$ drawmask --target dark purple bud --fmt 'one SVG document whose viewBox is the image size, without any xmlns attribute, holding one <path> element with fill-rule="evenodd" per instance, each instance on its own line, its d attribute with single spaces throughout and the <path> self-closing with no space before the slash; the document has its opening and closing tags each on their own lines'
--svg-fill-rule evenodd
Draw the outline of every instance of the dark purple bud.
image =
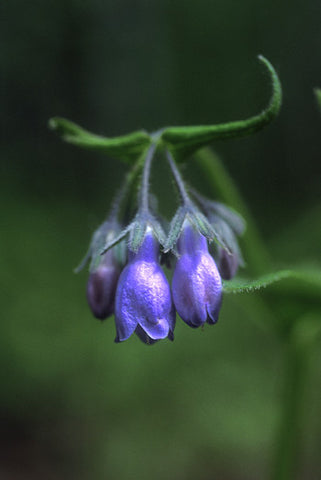
<svg viewBox="0 0 321 480">
<path fill-rule="evenodd" d="M 175 323 L 175 314 L 169 284 L 159 264 L 159 245 L 150 228 L 148 228 L 141 246 L 136 254 L 131 252 L 129 256 L 129 262 L 123 271 L 119 279 L 116 295 L 115 309 L 116 335 L 115 342 L 121 342 L 129 338 L 134 331 L 144 343 L 150 344 L 160 339 L 168 337 L 172 340 Z"/>
<path fill-rule="evenodd" d="M 240 265 L 245 266 L 235 233 L 229 224 L 223 219 L 216 215 L 211 214 L 209 217 L 211 223 L 214 229 L 218 232 L 226 247 L 219 246 L 214 254 L 221 277 L 225 280 L 229 280 L 235 276 Z"/>
<path fill-rule="evenodd" d="M 236 274 L 240 263 L 239 255 L 235 252 L 230 253 L 224 248 L 220 247 L 219 250 L 217 263 L 218 267 L 221 277 L 225 280 L 229 280 L 233 278 Z"/>
<path fill-rule="evenodd" d="M 185 222 L 183 230 L 177 244 L 180 256 L 177 261 L 173 277 L 172 288 L 174 304 L 177 311 L 181 318 L 191 327 L 196 328 L 202 325 L 206 322 L 213 324 L 217 322 L 222 298 L 222 285 L 221 278 L 213 258 L 209 253 L 206 238 L 194 229 L 189 222 Z"/>
<path fill-rule="evenodd" d="M 104 254 L 98 267 L 94 271 L 90 273 L 87 285 L 87 299 L 92 312 L 97 319 L 104 319 L 113 314 L 114 308 L 115 293 L 121 269 L 114 256 L 113 250 L 109 250 Z"/>
</svg>

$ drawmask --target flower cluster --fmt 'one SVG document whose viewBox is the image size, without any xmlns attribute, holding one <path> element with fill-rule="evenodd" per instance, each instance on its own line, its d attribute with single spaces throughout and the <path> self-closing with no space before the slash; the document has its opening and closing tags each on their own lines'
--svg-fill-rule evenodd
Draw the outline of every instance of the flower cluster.
<svg viewBox="0 0 321 480">
<path fill-rule="evenodd" d="M 181 198 L 181 203 L 166 232 L 162 222 L 151 208 L 150 204 L 149 179 L 152 160 L 155 154 L 155 148 L 151 147 L 147 152 L 141 167 L 142 175 L 136 214 L 127 226 L 121 226 L 120 213 L 123 200 L 130 197 L 128 185 L 132 182 L 135 175 L 126 184 L 122 194 L 118 196 L 110 216 L 94 233 L 89 250 L 81 267 L 90 259 L 90 273 L 87 286 L 87 299 L 92 312 L 100 320 L 115 314 L 116 334 L 115 343 L 126 341 L 134 332 L 145 344 L 152 344 L 163 338 L 174 339 L 176 312 L 186 324 L 193 328 L 217 322 L 222 301 L 222 279 L 231 279 L 243 262 L 236 237 L 244 231 L 244 223 L 241 217 L 223 204 L 206 199 L 193 189 L 187 190 L 177 166 L 171 154 L 167 150 L 166 155 Z M 161 265 L 161 260 L 165 260 L 168 266 L 173 268 L 171 287 Z"/>
<path fill-rule="evenodd" d="M 223 140 L 251 135 L 265 127 L 278 115 L 282 100 L 282 90 L 278 75 L 269 61 L 260 54 L 259 59 L 269 74 L 272 86 L 272 93 L 268 106 L 258 114 L 248 119 L 212 125 L 166 127 L 154 133 L 149 133 L 143 130 L 112 138 L 94 134 L 67 119 L 56 117 L 50 119 L 49 127 L 54 130 L 68 143 L 84 148 L 105 153 L 132 166 L 118 195 L 108 218 L 97 230 L 93 236 L 89 250 L 78 271 L 90 260 L 90 274 L 87 287 L 87 297 L 90 308 L 97 318 L 104 319 L 114 313 L 116 325 L 116 342 L 125 341 L 134 331 L 143 342 L 150 344 L 167 337 L 172 340 L 177 312 L 184 322 L 193 328 L 217 322 L 222 299 L 222 279 L 227 280 L 233 278 L 239 267 L 244 264 L 236 238 L 244 232 L 244 221 L 237 213 L 220 203 L 206 199 L 193 189 L 187 190 L 176 163 L 185 161 L 194 154 L 202 156 L 200 149 L 219 139 Z M 151 163 L 156 153 L 166 157 L 179 192 L 181 202 L 167 229 L 151 199 L 149 188 Z M 174 269 L 171 289 L 160 265 L 160 259 Z M 139 193 L 134 219 L 129 215 L 133 202 L 132 194 L 138 188 Z M 214 176 L 223 178 L 219 168 Z"/>
</svg>

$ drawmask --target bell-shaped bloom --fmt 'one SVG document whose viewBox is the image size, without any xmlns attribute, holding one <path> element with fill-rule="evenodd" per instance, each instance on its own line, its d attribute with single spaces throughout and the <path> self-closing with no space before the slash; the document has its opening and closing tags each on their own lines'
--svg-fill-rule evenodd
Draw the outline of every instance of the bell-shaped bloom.
<svg viewBox="0 0 321 480">
<path fill-rule="evenodd" d="M 115 341 L 120 342 L 126 340 L 135 332 L 144 343 L 150 344 L 167 337 L 172 340 L 175 323 L 175 311 L 168 282 L 159 264 L 159 245 L 150 228 L 148 228 L 142 244 L 137 253 L 130 252 L 129 261 L 120 276 L 117 288 L 115 306 L 116 337 Z"/>
<path fill-rule="evenodd" d="M 172 284 L 173 301 L 176 309 L 181 318 L 191 327 L 196 328 L 202 325 L 206 322 L 212 324 L 217 323 L 222 297 L 222 284 L 220 275 L 214 260 L 209 253 L 206 238 L 193 228 L 189 222 L 185 222 L 183 229 L 177 244 L 178 251 L 179 255 L 174 272 Z"/>
<path fill-rule="evenodd" d="M 120 266 L 115 257 L 113 249 L 111 249 L 104 254 L 98 267 L 94 271 L 90 273 L 87 285 L 87 299 L 91 310 L 95 317 L 99 319 L 104 319 L 113 314 L 114 310 L 114 306 L 116 289 L 121 270 Z"/>
</svg>

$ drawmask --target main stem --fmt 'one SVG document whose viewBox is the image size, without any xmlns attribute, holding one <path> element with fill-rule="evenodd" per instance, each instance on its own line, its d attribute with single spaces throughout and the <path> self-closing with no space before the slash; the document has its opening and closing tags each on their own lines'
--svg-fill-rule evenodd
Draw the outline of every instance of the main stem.
<svg viewBox="0 0 321 480">
<path fill-rule="evenodd" d="M 278 435 L 276 439 L 274 464 L 271 479 L 274 480 L 294 480 L 300 476 L 298 470 L 299 464 L 300 439 L 302 420 L 302 416 L 304 409 L 303 401 L 307 368 L 307 350 L 301 345 L 297 343 L 291 335 L 285 347 L 285 356 L 286 366 L 282 408 Z"/>
<path fill-rule="evenodd" d="M 300 446 L 300 439 L 302 420 L 302 416 L 304 409 L 303 401 L 308 359 L 306 350 L 297 340 L 292 332 L 288 336 L 284 345 L 286 367 L 282 406 L 279 429 L 275 444 L 275 455 L 271 480 L 295 480 L 298 476 L 298 462 Z M 243 242 L 246 249 L 246 260 L 253 274 L 260 274 L 270 268 L 269 257 L 251 216 L 236 186 L 217 156 L 208 149 L 203 149 L 195 155 L 205 180 L 220 196 L 223 200 L 239 211 L 247 220 L 247 231 Z"/>
</svg>

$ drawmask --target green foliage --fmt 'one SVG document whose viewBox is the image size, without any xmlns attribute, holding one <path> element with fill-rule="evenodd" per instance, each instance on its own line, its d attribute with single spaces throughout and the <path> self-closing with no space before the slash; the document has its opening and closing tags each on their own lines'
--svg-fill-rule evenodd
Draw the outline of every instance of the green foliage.
<svg viewBox="0 0 321 480">
<path fill-rule="evenodd" d="M 258 44 L 270 51 L 287 87 L 287 105 L 277 132 L 273 129 L 253 142 L 233 142 L 225 152 L 224 164 L 216 155 L 196 163 L 201 171 L 206 163 L 215 166 L 213 175 L 204 167 L 203 182 L 211 196 L 218 196 L 246 217 L 248 225 L 243 241 L 249 280 L 307 259 L 314 266 L 320 255 L 320 210 L 309 211 L 319 194 L 318 171 L 320 152 L 320 124 L 315 125 L 314 143 L 309 115 L 316 109 L 304 87 L 320 79 L 320 64 L 311 53 L 320 51 L 320 20 L 313 1 L 302 10 L 302 2 L 287 3 L 179 1 L 134 4 L 130 2 L 19 2 L 3 2 L 5 17 L 3 63 L 5 95 L 1 111 L 7 145 L 3 144 L 0 194 L 3 204 L 1 250 L 1 411 L 3 475 L 8 477 L 97 479 L 120 478 L 191 480 L 195 478 L 265 478 L 270 456 L 284 438 L 275 436 L 278 419 L 287 412 L 286 432 L 297 438 L 295 416 L 300 418 L 302 447 L 294 456 L 305 460 L 303 473 L 298 469 L 291 476 L 312 480 L 320 469 L 320 348 L 313 350 L 308 338 L 320 322 L 317 284 L 288 277 L 245 295 L 225 295 L 219 326 L 195 332 L 179 324 L 174 346 L 165 343 L 147 351 L 134 339 L 124 348 L 113 346 L 113 319 L 101 325 L 92 319 L 85 302 L 85 276 L 73 276 L 72 269 L 82 254 L 91 232 L 105 214 L 123 165 L 74 149 L 62 147 L 43 131 L 44 120 L 55 111 L 85 119 L 88 125 L 113 125 L 114 131 L 127 132 L 135 125 L 147 125 L 151 130 L 169 122 L 191 124 L 195 120 L 210 124 L 233 112 L 242 112 L 261 101 L 264 91 L 256 80 L 255 62 L 244 69 L 244 64 L 257 53 Z M 140 135 L 117 157 L 115 145 L 83 136 L 84 146 L 131 162 L 149 140 Z M 299 416 L 288 403 L 281 411 L 280 387 L 285 379 L 296 378 L 307 386 Z M 292 343 L 308 343 L 312 362 L 306 370 L 301 357 L 295 369 L 284 370 L 285 358 L 296 356 L 296 348 L 285 349 L 290 338 Z M 278 339 L 267 329 L 271 323 L 280 322 L 286 317 L 296 324 L 290 333 Z M 226 171 L 228 164 L 255 215 L 254 222 L 240 194 L 231 183 Z M 289 389 L 288 401 L 299 398 L 298 391 Z M 35 464 L 38 474 L 21 471 Z M 292 459 L 281 450 L 279 471 L 284 458 Z M 14 470 L 5 470 L 11 459 Z M 77 144 L 76 137 L 71 133 L 71 142 Z M 300 31 L 300 48 L 296 46 Z"/>
<path fill-rule="evenodd" d="M 308 360 L 316 340 L 320 340 L 321 328 L 321 268 L 297 268 L 276 271 L 272 273 L 262 275 L 251 280 L 238 279 L 224 283 L 224 293 L 247 293 L 260 291 L 262 299 L 256 308 L 254 319 L 265 326 L 268 330 L 272 329 L 281 342 L 285 351 L 285 360 L 287 372 L 284 381 L 283 403 L 278 427 L 276 435 L 276 446 L 272 469 L 271 478 L 275 480 L 291 480 L 298 477 L 301 439 L 301 432 L 303 421 L 305 384 L 307 375 Z M 238 205 L 247 220 L 247 227 L 244 257 L 249 261 L 254 272 L 258 266 L 258 273 L 264 267 L 265 247 L 257 233 L 255 225 L 250 216 L 239 192 L 218 158 L 207 149 L 198 153 L 196 157 L 205 177 L 213 187 L 219 186 L 223 200 L 234 206 Z M 289 241 L 289 232 L 287 232 L 287 245 Z"/>
<path fill-rule="evenodd" d="M 49 127 L 60 135 L 67 142 L 85 148 L 101 151 L 126 161 L 133 161 L 142 154 L 151 143 L 164 145 L 171 150 L 177 160 L 185 161 L 187 156 L 217 139 L 228 139 L 241 137 L 252 134 L 260 130 L 270 123 L 277 115 L 280 109 L 282 101 L 282 88 L 278 76 L 271 63 L 260 54 L 259 59 L 267 69 L 271 77 L 273 92 L 268 107 L 259 114 L 248 119 L 244 120 L 215 125 L 186 127 L 171 127 L 165 128 L 149 136 L 145 131 L 139 131 L 123 136 L 112 138 L 103 137 L 91 133 L 72 122 L 63 118 L 55 117 L 49 120 Z"/>
<path fill-rule="evenodd" d="M 290 373 L 284 383 L 285 395 L 278 432 L 277 451 L 274 462 L 273 479 L 278 480 L 292 480 L 295 476 L 300 427 L 302 423 L 302 404 L 306 357 L 321 332 L 320 324 L 321 270 L 316 268 L 306 268 L 276 269 L 271 273 L 263 273 L 271 270 L 272 263 L 249 212 L 236 187 L 218 157 L 206 148 L 195 155 L 199 169 L 211 188 L 217 190 L 222 199 L 245 216 L 247 223 L 247 230 L 244 237 L 244 257 L 248 263 L 248 272 L 252 278 L 241 278 L 224 282 L 224 293 L 255 293 L 259 300 L 246 301 L 246 315 L 254 318 L 273 332 L 286 350 L 286 361 Z M 199 212 L 194 213 L 193 206 L 171 153 L 177 162 L 187 160 L 186 156 L 217 139 L 226 139 L 240 137 L 254 133 L 266 126 L 275 118 L 279 111 L 282 99 L 281 85 L 273 66 L 261 55 L 259 60 L 265 65 L 272 79 L 273 93 L 267 108 L 260 114 L 246 120 L 216 125 L 189 127 L 169 127 L 150 135 L 144 132 L 136 132 L 122 137 L 106 138 L 92 134 L 71 122 L 61 118 L 51 119 L 50 126 L 66 141 L 78 146 L 98 150 L 129 162 L 137 161 L 135 169 L 144 163 L 143 178 L 140 189 L 141 195 L 138 213 L 132 223 L 124 229 L 122 233 L 106 244 L 103 251 L 120 241 L 129 234 L 129 246 L 134 252 L 140 247 L 148 223 L 153 227 L 165 251 L 173 249 L 186 216 L 203 235 L 220 243 L 219 233 L 223 227 L 214 236 L 205 216 Z M 160 227 L 149 214 L 148 207 L 149 179 L 151 159 L 156 149 L 163 150 L 168 148 L 167 155 L 181 196 L 182 204 L 172 221 L 168 238 L 166 242 Z M 233 211 L 223 206 L 223 214 L 228 217 L 241 233 L 244 229 L 244 223 Z M 212 202 L 211 208 L 222 209 L 219 203 Z M 320 90 L 316 90 L 317 101 L 321 101 Z"/>
<path fill-rule="evenodd" d="M 143 348 L 137 338 L 122 346 L 113 344 L 114 330 L 112 318 L 101 324 L 91 317 L 85 298 L 86 275 L 74 276 L 71 271 L 86 245 L 88 229 L 82 206 L 57 201 L 44 205 L 29 200 L 28 215 L 20 217 L 22 199 L 17 197 L 7 202 L 6 235 L 2 242 L 6 253 L 2 266 L 4 272 L 1 332 L 2 404 L 10 407 L 8 413 L 17 419 L 33 413 L 41 423 L 33 434 L 33 442 L 53 442 L 53 431 L 59 438 L 59 448 L 68 456 L 68 461 L 79 479 L 106 479 L 106 470 L 111 478 L 129 478 L 131 472 L 138 472 L 142 480 L 153 478 L 161 480 L 167 475 L 181 480 L 190 479 L 188 469 L 197 472 L 200 460 L 209 477 L 220 477 L 221 463 L 232 462 L 231 476 L 251 464 L 253 455 L 256 459 L 255 470 L 262 473 L 266 469 L 280 411 L 279 384 L 283 379 L 281 341 L 252 321 L 258 318 L 262 325 L 280 322 L 271 306 L 275 305 L 281 315 L 286 311 L 298 324 L 292 336 L 297 344 L 304 341 L 311 349 L 310 335 L 314 339 L 321 314 L 307 315 L 313 304 L 306 289 L 302 316 L 293 301 L 298 299 L 299 288 L 292 292 L 290 305 L 284 289 L 277 304 L 279 287 L 292 288 L 289 277 L 285 277 L 263 289 L 248 294 L 224 296 L 221 320 L 217 326 L 195 331 L 178 322 L 175 342 L 156 345 L 151 349 Z M 319 434 L 318 409 L 309 402 L 315 435 Z M 320 290 L 319 283 L 293 278 L 293 282 Z M 167 460 L 164 464 L 158 457 L 160 452 Z M 216 457 L 214 467 L 210 460 L 214 451 Z M 17 224 L 24 235 L 16 235 Z M 316 397 L 319 390 L 317 380 L 314 389 Z M 316 376 L 320 369 L 316 361 Z"/>
<path fill-rule="evenodd" d="M 282 270 L 265 275 L 254 280 L 246 280 L 240 279 L 228 281 L 224 283 L 224 291 L 227 293 L 247 293 L 264 288 L 277 282 L 296 279 L 298 291 L 302 287 L 309 286 L 315 289 L 319 299 L 321 300 L 321 270 Z"/>
<path fill-rule="evenodd" d="M 178 159 L 184 160 L 186 156 L 214 141 L 218 139 L 225 139 L 236 138 L 252 134 L 260 130 L 271 122 L 278 115 L 282 101 L 282 90 L 280 82 L 276 72 L 270 62 L 264 56 L 258 56 L 259 60 L 263 63 L 271 76 L 273 91 L 268 107 L 259 114 L 246 120 L 231 122 L 224 124 L 204 126 L 182 127 L 172 127 L 164 129 L 161 137 L 173 152 Z"/>
<path fill-rule="evenodd" d="M 125 161 L 129 162 L 137 159 L 148 146 L 151 142 L 149 135 L 143 131 L 134 132 L 130 134 L 113 138 L 109 138 L 97 135 L 90 132 L 75 124 L 75 123 L 63 118 L 57 117 L 49 119 L 49 127 L 57 133 L 64 141 L 80 147 L 92 150 L 100 151 Z"/>
</svg>

